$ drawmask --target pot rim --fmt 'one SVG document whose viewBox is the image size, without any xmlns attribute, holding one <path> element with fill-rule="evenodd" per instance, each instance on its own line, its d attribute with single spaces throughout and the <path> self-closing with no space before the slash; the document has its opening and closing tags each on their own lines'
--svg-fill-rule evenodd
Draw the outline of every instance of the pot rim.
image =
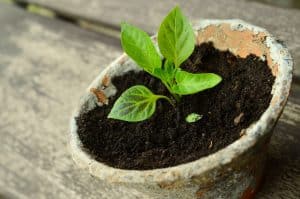
<svg viewBox="0 0 300 199">
<path fill-rule="evenodd" d="M 293 65 L 292 59 L 286 47 L 277 41 L 276 38 L 263 28 L 253 25 L 238 19 L 229 19 L 225 20 L 211 19 L 203 19 L 193 27 L 199 30 L 211 25 L 229 24 L 233 30 L 244 31 L 246 28 L 256 34 L 262 32 L 266 35 L 266 45 L 270 50 L 271 57 L 274 63 L 278 64 L 278 70 L 272 91 L 273 96 L 270 104 L 259 120 L 251 124 L 246 130 L 244 135 L 226 147 L 214 153 L 194 161 L 166 168 L 162 168 L 150 170 L 130 170 L 114 168 L 97 161 L 89 154 L 84 149 L 77 133 L 77 125 L 75 119 L 79 114 L 82 105 L 78 107 L 72 116 L 70 128 L 71 132 L 71 138 L 70 145 L 73 159 L 80 167 L 88 169 L 91 174 L 98 177 L 103 180 L 111 182 L 134 183 L 151 183 L 170 182 L 178 180 L 187 181 L 194 176 L 198 176 L 230 163 L 237 157 L 241 155 L 256 144 L 262 137 L 269 133 L 279 117 L 287 101 L 291 86 Z M 100 82 L 99 80 L 107 73 L 109 68 L 122 60 L 127 59 L 127 55 L 123 54 L 106 68 L 102 72 L 90 86 L 95 85 L 95 81 Z"/>
</svg>

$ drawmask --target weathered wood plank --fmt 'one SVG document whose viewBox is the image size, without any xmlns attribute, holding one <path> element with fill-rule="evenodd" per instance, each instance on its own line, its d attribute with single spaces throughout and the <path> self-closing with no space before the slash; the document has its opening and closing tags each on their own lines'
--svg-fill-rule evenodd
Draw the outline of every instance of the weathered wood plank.
<svg viewBox="0 0 300 199">
<path fill-rule="evenodd" d="M 300 86 L 294 84 L 293 86 L 291 95 L 286 107 L 277 125 L 274 130 L 274 132 L 269 149 L 269 156 L 267 165 L 266 170 L 266 178 L 262 189 L 258 195 L 257 199 L 289 198 L 294 199 L 300 198 Z"/>
<path fill-rule="evenodd" d="M 119 27 L 120 22 L 127 21 L 136 25 L 152 33 L 156 31 L 161 21 L 167 12 L 176 4 L 180 5 L 186 14 L 192 19 L 196 20 L 200 18 L 219 18 L 223 19 L 230 18 L 239 18 L 260 26 L 264 27 L 276 36 L 281 40 L 286 42 L 295 59 L 295 73 L 300 79 L 300 39 L 300 10 L 278 8 L 253 2 L 249 2 L 237 0 L 213 0 L 189 0 L 191 1 L 173 0 L 156 1 L 154 2 L 146 0 L 129 0 L 125 1 L 121 0 L 93 0 L 88 2 L 84 0 L 18 0 L 18 1 L 34 3 L 53 9 L 63 14 L 77 18 L 81 18 L 90 20 Z"/>
<path fill-rule="evenodd" d="M 121 53 L 117 41 L 107 37 L 82 30 L 72 25 L 32 15 L 18 9 L 0 3 L 0 102 L 0 197 L 7 198 L 75 198 L 94 198 L 113 199 L 112 186 L 105 185 L 97 179 L 92 177 L 86 172 L 77 168 L 71 159 L 68 149 L 68 125 L 71 112 L 83 90 L 100 70 Z M 300 90 L 299 86 L 294 85 L 292 95 L 282 117 L 275 130 L 270 149 L 270 159 L 267 174 L 267 179 L 259 198 L 270 198 L 281 197 L 298 198 L 299 192 L 299 166 L 300 128 L 299 123 Z M 120 197 L 126 198 L 124 191 L 118 190 Z M 136 193 L 135 198 L 145 198 Z"/>
<path fill-rule="evenodd" d="M 110 187 L 105 186 L 95 178 L 77 168 L 71 159 L 68 149 L 68 125 L 71 112 L 83 90 L 99 71 L 121 53 L 115 40 L 89 32 L 83 30 L 71 25 L 31 15 L 21 10 L 0 3 L 0 22 L 1 26 L 0 37 L 0 135 L 0 192 L 6 198 L 110 198 Z"/>
</svg>

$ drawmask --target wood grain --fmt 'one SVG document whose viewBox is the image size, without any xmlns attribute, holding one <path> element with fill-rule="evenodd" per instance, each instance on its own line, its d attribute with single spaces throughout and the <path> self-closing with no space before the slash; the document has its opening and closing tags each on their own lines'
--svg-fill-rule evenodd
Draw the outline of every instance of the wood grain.
<svg viewBox="0 0 300 199">
<path fill-rule="evenodd" d="M 259 193 L 257 199 L 267 199 L 282 198 L 295 199 L 300 198 L 300 86 L 295 84 L 293 86 L 291 95 L 284 111 L 276 127 L 275 127 L 268 153 L 269 153 L 269 156 L 266 169 L 266 177 L 262 189 Z"/>
<path fill-rule="evenodd" d="M 21 198 L 28 199 L 37 198 L 42 199 L 89 198 L 114 199 L 117 195 L 123 198 L 145 198 L 141 196 L 124 197 L 126 190 L 117 188 L 112 185 L 106 185 L 75 166 L 68 151 L 69 118 L 74 107 L 83 91 L 95 76 L 109 63 L 121 53 L 118 42 L 108 37 L 83 30 L 75 26 L 54 20 L 35 16 L 13 7 L 0 3 L 0 103 L 0 198 Z M 269 152 L 270 156 L 267 173 L 266 182 L 258 198 L 299 198 L 300 188 L 300 171 L 299 167 L 300 131 L 300 86 L 294 85 L 292 94 L 285 110 L 275 130 Z"/>
<path fill-rule="evenodd" d="M 120 48 L 109 38 L 85 31 L 71 25 L 34 16 L 15 8 L 0 4 L 0 22 L 1 26 L 0 37 L 0 135 L 0 193 L 9 198 L 75 198 L 111 198 L 110 187 L 105 186 L 99 181 L 76 167 L 71 158 L 68 150 L 69 134 L 68 124 L 72 109 L 75 105 L 83 91 L 94 77 L 110 62 L 121 53 Z"/>
</svg>

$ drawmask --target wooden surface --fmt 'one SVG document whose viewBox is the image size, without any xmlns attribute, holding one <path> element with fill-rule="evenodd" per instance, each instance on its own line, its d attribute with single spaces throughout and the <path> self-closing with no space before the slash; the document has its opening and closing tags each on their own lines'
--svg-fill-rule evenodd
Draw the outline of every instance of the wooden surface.
<svg viewBox="0 0 300 199">
<path fill-rule="evenodd" d="M 0 22 L 1 26 L 0 37 L 0 148 L 0 195 L 4 198 L 15 198 L 38 199 L 46 198 L 53 199 L 106 198 L 102 195 L 108 196 L 109 188 L 105 187 L 95 178 L 77 168 L 71 158 L 68 150 L 69 120 L 72 110 L 83 91 L 99 71 L 121 53 L 120 49 L 115 45 L 115 41 L 97 34 L 85 31 L 74 26 L 49 19 L 34 16 L 11 6 L 7 6 L 0 3 Z"/>
<path fill-rule="evenodd" d="M 53 19 L 49 19 L 28 13 L 13 6 L 0 3 L 0 110 L 0 199 L 21 198 L 29 199 L 42 198 L 56 199 L 75 198 L 96 198 L 111 199 L 111 188 L 76 167 L 71 158 L 68 149 L 68 125 L 71 112 L 83 91 L 95 76 L 109 63 L 121 53 L 118 40 L 102 34 L 90 32 L 68 23 Z M 291 96 L 283 114 L 276 127 L 269 151 L 269 159 L 266 174 L 266 180 L 257 198 L 300 198 L 300 85 L 294 83 Z M 216 17 L 220 18 L 239 17 L 265 27 L 286 41 L 296 60 L 296 64 L 300 63 L 299 45 L 300 19 L 300 11 L 275 8 L 272 14 L 272 8 L 254 3 L 247 3 L 228 0 L 228 7 L 219 7 L 220 1 L 213 3 L 204 0 L 207 6 L 200 6 L 201 14 L 191 5 L 197 1 L 192 1 L 184 6 L 185 11 L 191 10 L 194 17 Z M 162 17 L 173 5 L 169 0 L 151 9 L 140 9 L 142 4 L 147 8 L 152 4 L 145 1 L 112 1 L 92 1 L 88 4 L 82 4 L 82 0 L 73 1 L 61 0 L 59 5 L 57 0 L 47 1 L 66 12 L 71 9 L 79 16 L 89 17 L 115 26 L 122 18 L 146 28 L 150 33 L 154 31 Z M 258 12 L 266 17 L 260 20 L 256 17 Z M 81 5 L 80 13 L 75 7 Z M 239 11 L 234 6 L 245 9 Z M 123 194 L 120 190 L 120 199 Z"/>
</svg>

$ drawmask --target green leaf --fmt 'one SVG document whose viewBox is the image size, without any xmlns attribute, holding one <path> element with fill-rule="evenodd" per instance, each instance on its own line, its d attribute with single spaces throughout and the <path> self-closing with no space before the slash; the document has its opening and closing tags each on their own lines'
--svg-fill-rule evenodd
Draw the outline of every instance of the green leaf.
<svg viewBox="0 0 300 199">
<path fill-rule="evenodd" d="M 201 115 L 196 113 L 192 113 L 190 114 L 185 118 L 186 122 L 191 123 L 195 122 L 201 119 L 202 119 L 203 115 Z"/>
<path fill-rule="evenodd" d="M 220 83 L 222 79 L 219 75 L 211 73 L 205 73 L 195 74 L 180 70 L 178 70 L 175 75 L 176 85 L 175 85 L 171 88 L 174 93 L 182 95 L 187 95 L 196 93 L 213 87 Z"/>
<path fill-rule="evenodd" d="M 168 60 L 166 60 L 164 64 L 163 70 L 164 68 L 164 70 L 167 75 L 168 80 L 172 79 L 176 76 L 175 75 L 177 69 L 174 67 L 174 63 Z"/>
<path fill-rule="evenodd" d="M 158 44 L 161 52 L 163 56 L 175 64 L 175 67 L 179 67 L 183 61 L 185 61 L 192 53 L 194 49 L 195 45 L 195 36 L 191 25 L 186 17 L 182 13 L 179 7 L 176 6 L 167 16 L 163 21 L 160 27 L 158 34 Z"/>
<path fill-rule="evenodd" d="M 163 81 L 165 82 L 169 82 L 173 79 L 175 79 L 176 70 L 177 70 L 174 66 L 174 64 L 173 63 L 166 60 L 164 64 L 164 67 L 162 68 L 158 68 L 154 69 L 153 75 L 157 77 Z"/>
<path fill-rule="evenodd" d="M 156 101 L 161 98 L 163 98 L 171 102 L 170 99 L 165 96 L 157 95 L 153 94 L 147 87 L 141 85 L 137 85 L 130 88 L 125 91 L 117 100 L 107 118 L 111 118 L 130 122 L 136 122 L 140 121 L 145 120 L 151 117 L 155 111 L 156 107 Z"/>
<path fill-rule="evenodd" d="M 156 68 L 161 68 L 162 62 L 160 56 L 156 50 L 154 45 L 151 39 L 146 32 L 143 31 L 127 23 L 122 23 L 121 28 L 121 42 L 123 49 L 127 54 L 130 57 L 140 66 L 145 70 L 150 73 L 152 73 L 155 67 Z"/>
</svg>

